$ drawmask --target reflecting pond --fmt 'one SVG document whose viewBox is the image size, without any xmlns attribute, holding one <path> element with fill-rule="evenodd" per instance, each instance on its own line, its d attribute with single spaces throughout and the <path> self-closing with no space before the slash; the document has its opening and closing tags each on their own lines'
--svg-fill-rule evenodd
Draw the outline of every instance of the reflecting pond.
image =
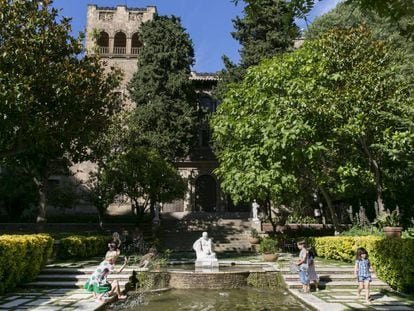
<svg viewBox="0 0 414 311">
<path fill-rule="evenodd" d="M 262 289 L 248 287 L 244 288 L 227 290 L 186 289 L 174 289 L 158 293 L 133 294 L 128 297 L 127 301 L 114 303 L 106 308 L 107 311 L 115 311 L 119 310 L 134 311 L 235 311 L 265 311 L 288 310 L 309 310 L 286 291 L 282 289 L 278 290 Z"/>
</svg>

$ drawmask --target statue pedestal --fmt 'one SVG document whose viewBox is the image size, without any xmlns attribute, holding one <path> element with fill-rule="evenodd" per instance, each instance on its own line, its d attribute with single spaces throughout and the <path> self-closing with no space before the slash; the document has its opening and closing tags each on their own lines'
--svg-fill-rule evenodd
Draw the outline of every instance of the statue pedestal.
<svg viewBox="0 0 414 311">
<path fill-rule="evenodd" d="M 251 222 L 251 227 L 259 232 L 263 231 L 262 230 L 261 222 L 260 219 L 253 219 Z"/>
<path fill-rule="evenodd" d="M 216 258 L 205 258 L 203 259 L 197 259 L 195 262 L 195 266 L 198 267 L 217 267 L 219 266 L 218 259 Z"/>
<path fill-rule="evenodd" d="M 219 268 L 219 264 L 217 258 L 213 258 L 209 259 L 205 258 L 206 259 L 199 259 L 195 261 L 195 271 L 198 272 L 218 272 Z"/>
</svg>

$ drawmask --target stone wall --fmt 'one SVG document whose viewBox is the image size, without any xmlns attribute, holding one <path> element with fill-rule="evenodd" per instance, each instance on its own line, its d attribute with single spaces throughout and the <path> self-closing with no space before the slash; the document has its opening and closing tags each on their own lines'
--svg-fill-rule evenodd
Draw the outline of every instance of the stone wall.
<svg viewBox="0 0 414 311">
<path fill-rule="evenodd" d="M 219 289 L 230 288 L 238 288 L 242 287 L 247 286 L 247 279 L 250 273 L 251 272 L 237 272 L 207 273 L 194 273 L 192 272 L 188 273 L 170 272 L 170 287 L 175 288 L 185 289 L 198 288 Z"/>
<path fill-rule="evenodd" d="M 190 271 L 174 272 L 176 271 L 162 272 L 150 271 L 152 272 L 135 272 L 132 279 L 137 288 L 146 289 L 166 288 L 165 287 L 180 289 L 229 289 L 250 286 L 258 288 L 269 288 L 273 289 L 284 288 L 285 284 L 279 272 L 252 272 L 246 271 L 240 272 L 228 272 L 206 273 Z"/>
</svg>

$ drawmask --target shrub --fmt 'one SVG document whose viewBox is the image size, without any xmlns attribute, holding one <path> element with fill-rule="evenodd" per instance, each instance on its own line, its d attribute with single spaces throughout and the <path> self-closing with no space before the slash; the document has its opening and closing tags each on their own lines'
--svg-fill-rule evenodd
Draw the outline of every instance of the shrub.
<svg viewBox="0 0 414 311">
<path fill-rule="evenodd" d="M 408 228 L 402 232 L 402 238 L 404 238 L 413 239 L 414 237 L 414 229 L 413 227 L 409 227 L 411 228 Z"/>
<path fill-rule="evenodd" d="M 78 258 L 82 258 L 94 256 L 101 255 L 105 254 L 110 237 L 106 236 L 91 236 L 73 235 L 60 239 L 60 241 L 57 253 L 57 257 L 60 259 Z"/>
<path fill-rule="evenodd" d="M 260 253 L 269 254 L 273 254 L 277 252 L 278 250 L 278 243 L 276 240 L 269 237 L 264 237 L 260 242 L 259 247 L 259 251 Z"/>
<path fill-rule="evenodd" d="M 354 225 L 349 229 L 340 233 L 341 236 L 379 236 L 384 237 L 384 232 L 376 227 L 375 226 L 363 227 L 362 227 L 358 225 Z"/>
<path fill-rule="evenodd" d="M 37 234 L 39 235 L 4 235 L 0 236 L 0 294 L 13 289 L 18 284 L 31 281 L 37 276 L 41 269 L 46 263 L 52 252 L 53 240 L 50 236 Z"/>
<path fill-rule="evenodd" d="M 396 238 L 392 239 L 373 236 L 354 237 L 344 236 L 336 237 L 323 237 L 311 238 L 307 241 L 315 250 L 318 256 L 330 259 L 340 260 L 352 263 L 355 259 L 356 248 L 363 247 L 368 251 L 371 263 L 379 278 L 386 282 L 392 287 L 401 291 L 412 291 L 414 282 L 414 266 L 411 259 L 414 258 L 414 239 L 404 239 Z"/>
</svg>

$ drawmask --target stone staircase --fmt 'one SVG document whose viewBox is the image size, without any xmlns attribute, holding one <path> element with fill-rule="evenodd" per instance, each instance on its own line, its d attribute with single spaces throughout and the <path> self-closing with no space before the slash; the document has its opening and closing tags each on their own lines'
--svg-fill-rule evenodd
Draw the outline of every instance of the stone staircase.
<svg viewBox="0 0 414 311">
<path fill-rule="evenodd" d="M 162 241 L 164 247 L 175 251 L 192 252 L 192 246 L 195 240 L 201 237 L 203 231 L 207 231 L 209 235 L 213 240 L 215 252 L 219 253 L 228 252 L 250 252 L 254 251 L 249 241 L 251 224 L 247 217 L 234 219 L 226 218 L 222 218 L 219 216 L 209 215 L 204 218 L 201 215 L 195 216 L 193 214 L 191 218 L 187 218 L 177 219 L 173 218 L 169 219 L 163 219 L 162 224 Z"/>
<path fill-rule="evenodd" d="M 324 261 L 315 260 L 316 270 L 320 280 L 319 285 L 319 289 L 327 289 L 356 288 L 357 284 L 355 277 L 353 275 L 353 266 L 348 264 L 338 263 L 327 263 Z M 288 264 L 281 264 L 281 272 L 286 284 L 288 288 L 297 289 L 301 288 L 301 284 L 299 282 L 297 273 L 290 273 Z M 373 272 L 372 277 L 371 287 L 375 289 L 389 289 L 388 284 L 378 279 Z"/>
<path fill-rule="evenodd" d="M 41 272 L 34 281 L 24 284 L 23 287 L 34 289 L 32 288 L 82 288 L 91 274 L 99 263 L 97 260 L 96 263 L 90 263 L 73 267 L 69 266 L 65 266 L 65 264 L 55 264 L 47 265 Z M 132 268 L 126 268 L 119 274 L 112 274 L 107 277 L 110 282 L 115 279 L 119 281 L 121 290 L 125 290 L 125 286 L 128 282 L 133 270 Z M 121 267 L 118 263 L 116 268 Z"/>
</svg>

